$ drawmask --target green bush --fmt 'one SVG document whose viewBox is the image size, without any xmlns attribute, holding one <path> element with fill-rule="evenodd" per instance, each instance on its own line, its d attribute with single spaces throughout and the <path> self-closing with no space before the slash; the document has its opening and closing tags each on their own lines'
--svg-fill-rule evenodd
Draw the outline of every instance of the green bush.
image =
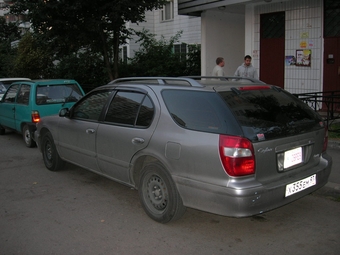
<svg viewBox="0 0 340 255">
<path fill-rule="evenodd" d="M 141 43 L 140 49 L 136 52 L 134 57 L 126 64 L 121 64 L 119 71 L 121 77 L 142 76 L 171 76 L 200 75 L 201 71 L 200 45 L 188 45 L 188 54 L 178 53 L 174 53 L 174 48 L 175 44 L 179 39 L 182 32 L 179 32 L 174 36 L 167 40 L 162 36 L 160 40 L 156 40 L 154 35 L 145 30 L 142 31 L 137 33 L 136 34 L 141 38 L 137 41 Z"/>
</svg>

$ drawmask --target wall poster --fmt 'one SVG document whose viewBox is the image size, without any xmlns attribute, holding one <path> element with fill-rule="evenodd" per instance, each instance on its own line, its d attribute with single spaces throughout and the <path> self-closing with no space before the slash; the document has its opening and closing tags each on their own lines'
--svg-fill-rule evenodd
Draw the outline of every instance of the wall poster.
<svg viewBox="0 0 340 255">
<path fill-rule="evenodd" d="M 294 56 L 285 56 L 285 65 L 288 66 L 296 65 L 296 57 Z"/>
<path fill-rule="evenodd" d="M 311 65 L 311 50 L 303 49 L 304 50 L 300 49 L 302 50 L 296 50 L 296 66 L 303 66 L 310 67 Z"/>
</svg>

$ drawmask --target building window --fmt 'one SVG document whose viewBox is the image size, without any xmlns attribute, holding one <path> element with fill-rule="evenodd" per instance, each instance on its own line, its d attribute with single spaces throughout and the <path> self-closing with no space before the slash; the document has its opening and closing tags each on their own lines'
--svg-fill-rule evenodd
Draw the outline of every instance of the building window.
<svg viewBox="0 0 340 255">
<path fill-rule="evenodd" d="M 163 7 L 161 10 L 161 21 L 165 21 L 174 19 L 174 7 L 173 0 L 169 0 Z"/>
<path fill-rule="evenodd" d="M 261 31 L 261 38 L 263 39 L 278 38 L 284 38 L 285 36 L 285 12 L 278 12 L 274 13 L 262 14 L 260 23 L 261 23 L 260 27 Z"/>
<path fill-rule="evenodd" d="M 183 43 L 182 44 L 178 44 L 174 45 L 174 50 L 175 54 L 187 54 L 187 44 Z"/>
<path fill-rule="evenodd" d="M 127 63 L 127 46 L 123 46 L 123 59 L 124 63 Z"/>
<path fill-rule="evenodd" d="M 122 62 L 126 64 L 128 59 L 128 52 L 127 54 L 128 49 L 127 46 L 123 46 L 122 48 L 121 46 L 119 53 L 119 57 Z"/>
<path fill-rule="evenodd" d="M 340 1 L 329 0 L 325 0 L 324 3 L 324 37 L 340 37 Z"/>
<path fill-rule="evenodd" d="M 181 61 L 186 59 L 187 57 L 188 50 L 187 49 L 187 44 L 183 43 L 179 44 L 175 44 L 173 49 L 175 54 L 176 54 L 180 57 L 179 58 Z"/>
</svg>

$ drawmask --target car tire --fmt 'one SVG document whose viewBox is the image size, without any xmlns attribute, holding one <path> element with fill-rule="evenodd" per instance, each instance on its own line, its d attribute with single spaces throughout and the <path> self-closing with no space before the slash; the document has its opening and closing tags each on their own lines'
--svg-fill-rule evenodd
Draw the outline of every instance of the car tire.
<svg viewBox="0 0 340 255">
<path fill-rule="evenodd" d="M 36 145 L 35 141 L 33 140 L 33 136 L 29 129 L 28 125 L 26 123 L 23 127 L 22 132 L 23 138 L 26 146 L 30 148 L 35 147 Z"/>
<path fill-rule="evenodd" d="M 4 129 L 1 125 L 0 128 L 0 135 L 4 135 L 5 133 L 5 127 Z"/>
<path fill-rule="evenodd" d="M 145 166 L 142 171 L 138 189 L 139 196 L 143 207 L 148 216 L 154 220 L 161 223 L 166 223 L 180 218 L 185 212 L 186 208 L 183 204 L 182 200 L 178 192 L 175 184 L 172 179 L 170 174 L 166 171 L 162 165 L 158 163 L 152 163 Z"/>
<path fill-rule="evenodd" d="M 48 169 L 52 171 L 57 171 L 63 168 L 63 167 L 65 163 L 60 157 L 56 149 L 53 138 L 50 132 L 46 132 L 42 137 L 41 144 L 41 148 L 43 156 L 43 160 L 46 167 Z"/>
</svg>

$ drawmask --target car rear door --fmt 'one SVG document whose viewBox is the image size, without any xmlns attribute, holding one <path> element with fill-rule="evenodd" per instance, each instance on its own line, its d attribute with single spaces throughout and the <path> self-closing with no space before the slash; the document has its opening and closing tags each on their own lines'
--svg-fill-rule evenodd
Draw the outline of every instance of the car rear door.
<svg viewBox="0 0 340 255">
<path fill-rule="evenodd" d="M 96 145 L 97 149 L 98 163 L 102 172 L 109 177 L 124 183 L 130 183 L 129 169 L 131 165 L 131 160 L 135 153 L 141 150 L 147 146 L 151 138 L 156 126 L 155 115 L 155 108 L 159 108 L 155 106 L 155 99 L 145 91 L 123 90 L 118 90 L 108 108 L 104 122 L 98 126 Z"/>
<path fill-rule="evenodd" d="M 0 104 L 0 125 L 13 129 L 15 129 L 15 118 L 16 104 L 16 100 L 17 94 L 19 90 L 19 84 L 15 84 L 8 88 Z"/>
<path fill-rule="evenodd" d="M 21 131 L 21 124 L 24 123 L 32 123 L 32 111 L 31 104 L 33 100 L 31 94 L 31 85 L 25 84 L 21 84 L 21 86 L 17 96 L 15 107 L 15 129 L 19 131 Z"/>
</svg>

